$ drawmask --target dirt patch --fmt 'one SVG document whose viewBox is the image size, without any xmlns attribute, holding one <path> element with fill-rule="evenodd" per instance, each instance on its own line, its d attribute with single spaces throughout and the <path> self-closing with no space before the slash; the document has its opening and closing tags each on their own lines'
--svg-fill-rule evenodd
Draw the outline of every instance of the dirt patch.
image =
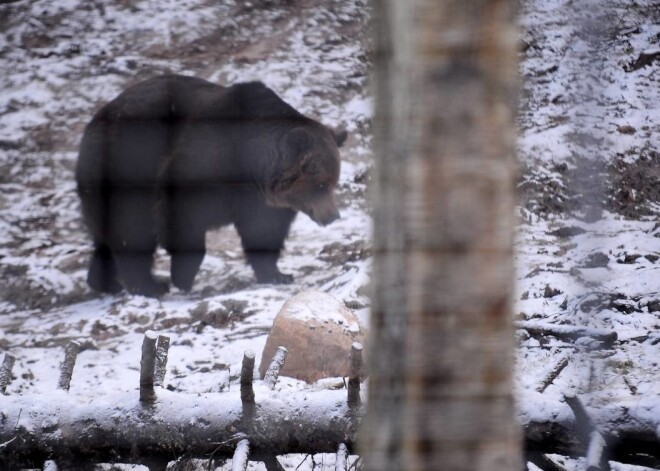
<svg viewBox="0 0 660 471">
<path fill-rule="evenodd" d="M 608 168 L 609 173 L 612 184 L 608 191 L 608 200 L 614 211 L 630 219 L 638 219 L 643 216 L 649 216 L 657 213 L 657 206 L 660 202 L 660 153 L 652 150 L 644 150 L 636 161 L 632 162 L 624 160 L 623 156 L 618 157 Z M 652 205 L 656 205 L 655 210 Z"/>
<path fill-rule="evenodd" d="M 530 212 L 542 216 L 557 214 L 576 216 L 587 222 L 599 220 L 604 209 L 620 214 L 629 219 L 635 219 L 656 214 L 660 205 L 660 154 L 656 151 L 644 148 L 637 156 L 621 155 L 606 165 L 602 160 L 582 159 L 571 159 L 568 163 L 552 164 L 548 167 L 538 162 L 531 165 L 523 163 L 518 181 L 518 193 L 520 204 Z"/>
<path fill-rule="evenodd" d="M 541 162 L 535 162 L 530 164 L 526 163 L 521 164 L 517 186 L 518 198 L 522 206 L 527 210 L 535 214 L 543 216 L 566 213 L 576 208 L 567 194 L 564 180 L 567 169 L 566 164 L 551 165 L 550 168 L 542 168 Z"/>
<path fill-rule="evenodd" d="M 358 241 L 348 244 L 344 244 L 337 242 L 324 246 L 319 255 L 321 260 L 335 264 L 344 265 L 350 262 L 354 262 L 367 259 L 371 256 L 371 248 L 363 241 Z"/>
</svg>

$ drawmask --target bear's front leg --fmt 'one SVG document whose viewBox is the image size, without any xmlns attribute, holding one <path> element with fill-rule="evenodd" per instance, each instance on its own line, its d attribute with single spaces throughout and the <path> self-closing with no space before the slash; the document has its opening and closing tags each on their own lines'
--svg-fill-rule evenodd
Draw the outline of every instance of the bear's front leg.
<svg viewBox="0 0 660 471">
<path fill-rule="evenodd" d="M 294 280 L 292 275 L 283 273 L 277 268 L 277 263 L 291 224 L 295 216 L 296 212 L 290 209 L 271 208 L 264 205 L 253 204 L 249 212 L 245 211 L 235 224 L 241 238 L 242 245 L 248 262 L 252 267 L 258 283 L 289 284 Z"/>
<path fill-rule="evenodd" d="M 246 257 L 248 262 L 253 268 L 258 283 L 267 284 L 289 284 L 293 282 L 293 275 L 280 272 L 277 266 L 277 261 L 280 255 L 280 251 L 264 251 L 246 250 Z"/>
<path fill-rule="evenodd" d="M 169 291 L 169 287 L 167 281 L 161 280 L 154 277 L 151 272 L 153 261 L 153 252 L 135 251 L 122 251 L 115 254 L 115 258 L 120 281 L 124 287 L 129 293 L 151 297 L 160 297 Z"/>
<path fill-rule="evenodd" d="M 171 251 L 171 278 L 173 285 L 183 291 L 187 292 L 191 290 L 197 273 L 200 267 L 206 251 L 202 248 L 197 250 Z"/>
</svg>

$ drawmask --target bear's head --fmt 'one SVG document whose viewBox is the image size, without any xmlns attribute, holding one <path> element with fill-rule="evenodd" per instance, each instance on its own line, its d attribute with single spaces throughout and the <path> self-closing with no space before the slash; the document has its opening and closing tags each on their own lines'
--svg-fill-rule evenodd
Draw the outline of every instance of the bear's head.
<svg viewBox="0 0 660 471">
<path fill-rule="evenodd" d="M 340 217 L 335 200 L 334 193 L 340 175 L 340 160 L 338 148 L 345 142 L 347 136 L 346 131 L 335 131 L 317 123 L 307 123 L 290 128 L 282 135 L 278 147 L 279 156 L 278 168 L 265 192 L 266 200 L 273 207 L 287 207 L 303 212 L 318 224 L 324 226 L 329 224 Z"/>
</svg>

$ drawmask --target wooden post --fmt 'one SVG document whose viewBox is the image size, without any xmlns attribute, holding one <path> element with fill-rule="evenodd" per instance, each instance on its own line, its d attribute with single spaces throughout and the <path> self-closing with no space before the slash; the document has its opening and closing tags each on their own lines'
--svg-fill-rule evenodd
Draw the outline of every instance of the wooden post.
<svg viewBox="0 0 660 471">
<path fill-rule="evenodd" d="M 246 439 L 242 439 L 237 445 L 232 460 L 232 471 L 245 471 L 247 468 L 250 449 L 249 441 Z"/>
<path fill-rule="evenodd" d="M 373 2 L 375 39 L 375 124 L 372 198 L 374 213 L 373 270 L 367 414 L 362 432 L 365 471 L 432 470 L 472 471 L 522 469 L 520 430 L 515 420 L 513 381 L 515 342 L 513 323 L 513 249 L 515 221 L 517 74 L 516 0 L 381 0 Z"/>
<path fill-rule="evenodd" d="M 73 371 L 78 353 L 80 352 L 81 346 L 77 341 L 70 341 L 66 348 L 64 361 L 62 363 L 60 369 L 60 375 L 58 383 L 58 388 L 67 391 L 69 390 Z"/>
<path fill-rule="evenodd" d="M 253 387 L 253 377 L 255 358 L 255 353 L 251 350 L 246 350 L 244 354 L 241 371 L 240 380 L 241 400 L 244 402 L 254 402 L 255 398 Z"/>
<path fill-rule="evenodd" d="M 158 337 L 155 358 L 154 385 L 162 387 L 164 383 L 164 379 L 167 368 L 168 354 L 170 343 L 170 339 L 168 336 L 160 335 Z"/>
<path fill-rule="evenodd" d="M 347 391 L 347 399 L 349 406 L 358 405 L 361 403 L 360 392 L 360 378 L 362 366 L 362 354 L 363 346 L 358 342 L 354 342 L 351 347 L 350 360 L 350 373 Z"/>
<path fill-rule="evenodd" d="M 15 357 L 9 354 L 5 354 L 3 361 L 2 366 L 0 366 L 0 394 L 6 394 L 6 388 L 11 380 L 12 370 L 15 363 Z"/>
<path fill-rule="evenodd" d="M 264 378 L 264 382 L 268 388 L 273 389 L 277 382 L 280 370 L 284 365 L 287 353 L 287 349 L 283 346 L 279 346 L 265 374 Z"/>
<path fill-rule="evenodd" d="M 145 333 L 142 346 L 142 351 L 140 377 L 140 401 L 145 402 L 152 402 L 155 400 L 154 381 L 154 376 L 156 352 L 156 348 L 157 334 L 150 330 Z"/>
<path fill-rule="evenodd" d="M 346 446 L 343 442 L 338 446 L 338 450 L 336 456 L 335 467 L 335 471 L 348 471 L 348 451 Z"/>
</svg>

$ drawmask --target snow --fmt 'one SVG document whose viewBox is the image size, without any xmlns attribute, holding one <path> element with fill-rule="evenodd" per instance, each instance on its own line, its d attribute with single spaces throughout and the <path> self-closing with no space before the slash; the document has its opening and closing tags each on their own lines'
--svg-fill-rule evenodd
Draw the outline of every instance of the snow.
<svg viewBox="0 0 660 471">
<path fill-rule="evenodd" d="M 69 397 L 98 399 L 99 391 L 134 394 L 139 384 L 139 358 L 144 331 L 151 330 L 172 338 L 165 385 L 176 393 L 200 394 L 236 390 L 244 350 L 261 351 L 273 319 L 286 300 L 307 289 L 326 292 L 355 311 L 363 325 L 368 325 L 371 222 L 366 195 L 371 161 L 373 102 L 367 86 L 371 68 L 367 1 L 331 0 L 287 8 L 278 2 L 259 2 L 184 0 L 122 2 L 71 0 L 37 0 L 0 5 L 5 24 L 0 36 L 0 88 L 0 353 L 9 352 L 18 358 L 8 392 L 11 396 L 53 394 L 67 342 L 75 339 L 83 345 L 73 376 Z M 660 339 L 660 259 L 658 220 L 660 205 L 651 192 L 623 178 L 610 183 L 614 165 L 639 165 L 656 186 L 660 129 L 660 60 L 633 71 L 630 67 L 642 53 L 657 53 L 660 22 L 651 0 L 623 1 L 525 0 L 520 16 L 522 96 L 519 115 L 520 201 L 516 248 L 516 318 L 540 325 L 581 327 L 618 333 L 618 341 L 606 348 L 584 337 L 577 342 L 529 336 L 521 329 L 516 372 L 517 399 L 540 418 L 567 411 L 559 406 L 562 394 L 577 393 L 589 408 L 604 403 L 634 404 L 649 418 L 660 412 L 642 405 L 660 395 L 659 343 Z M 295 276 L 292 286 L 257 286 L 232 228 L 211 231 L 207 236 L 208 253 L 191 294 L 173 291 L 159 300 L 127 295 L 97 296 L 88 291 L 85 280 L 90 244 L 80 218 L 73 174 L 81 132 L 95 111 L 129 84 L 168 71 L 198 76 L 220 83 L 260 79 L 300 111 L 328 125 L 345 127 L 351 135 L 342 153 L 339 195 L 341 219 L 322 229 L 302 214 L 295 220 L 279 267 Z M 283 464 L 302 470 L 334 468 L 334 455 L 284 457 Z M 569 356 L 569 364 L 541 395 L 535 389 L 561 355 Z M 162 249 L 158 254 L 155 273 L 168 277 L 170 260 Z M 565 238 L 553 234 L 557 229 L 579 227 L 585 232 Z M 308 386 L 280 377 L 283 390 L 298 390 Z M 632 212 L 624 214 L 609 203 L 627 199 Z M 558 457 L 568 469 L 578 469 L 584 462 Z M 323 391 L 337 381 L 328 380 L 312 387 Z M 630 471 L 642 468 L 614 464 L 612 469 Z M 589 264 L 595 255 L 607 264 Z M 250 463 L 249 469 L 263 469 L 261 464 Z"/>
<path fill-rule="evenodd" d="M 347 322 L 347 316 L 340 314 L 346 310 L 345 304 L 336 298 L 321 291 L 310 290 L 298 294 L 289 300 L 285 305 L 283 309 L 287 316 L 303 322 L 309 322 L 323 319 L 324 323 L 329 322 L 333 322 L 351 334 L 360 332 L 360 325 L 356 322 Z"/>
</svg>

